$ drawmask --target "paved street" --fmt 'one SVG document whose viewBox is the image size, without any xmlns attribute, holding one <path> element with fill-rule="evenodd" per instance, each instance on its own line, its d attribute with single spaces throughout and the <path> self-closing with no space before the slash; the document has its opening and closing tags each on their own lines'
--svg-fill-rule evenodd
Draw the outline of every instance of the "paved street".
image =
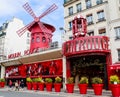
<svg viewBox="0 0 120 97">
<path fill-rule="evenodd" d="M 109 91 L 107 92 L 103 91 L 103 95 L 101 96 L 95 96 L 93 92 L 93 91 L 88 90 L 87 94 L 86 95 L 82 95 L 78 93 L 80 92 L 77 90 L 78 91 L 74 91 L 74 93 L 66 93 L 66 92 L 62 90 L 62 92 L 58 93 L 54 92 L 54 90 L 51 92 L 47 92 L 46 90 L 44 91 L 37 91 L 24 89 L 24 90 L 17 91 L 11 90 L 7 88 L 2 89 L 1 87 L 0 89 L 0 97 L 112 97 L 111 94 L 111 92 Z"/>
<path fill-rule="evenodd" d="M 23 92 L 11 91 L 3 91 L 1 92 L 0 93 L 0 97 L 64 97 L 66 96 L 61 96 L 58 94 L 54 94 L 50 93 L 52 94 L 48 93 L 46 94 L 40 93 L 35 92 L 37 93 L 34 92 L 32 93 L 27 92 Z"/>
</svg>

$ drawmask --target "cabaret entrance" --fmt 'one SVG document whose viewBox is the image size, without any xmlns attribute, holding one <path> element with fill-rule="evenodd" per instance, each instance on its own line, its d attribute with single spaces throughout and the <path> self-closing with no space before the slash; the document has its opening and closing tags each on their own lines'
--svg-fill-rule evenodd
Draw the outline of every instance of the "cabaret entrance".
<svg viewBox="0 0 120 97">
<path fill-rule="evenodd" d="M 83 76 L 84 76 L 88 77 L 89 81 L 89 83 L 88 87 L 91 88 L 92 88 L 91 79 L 94 77 L 99 77 L 103 79 L 103 83 L 107 83 L 105 84 L 104 85 L 104 89 L 108 89 L 108 77 L 107 68 L 106 59 L 106 55 L 84 55 L 80 56 L 76 56 L 68 58 L 67 57 L 67 62 L 71 65 L 69 65 L 66 67 L 70 69 L 68 70 L 67 68 L 68 72 L 68 75 L 74 77 L 75 81 L 75 84 L 76 88 L 79 82 L 79 79 Z M 70 70 L 71 72 L 68 71 Z"/>
</svg>

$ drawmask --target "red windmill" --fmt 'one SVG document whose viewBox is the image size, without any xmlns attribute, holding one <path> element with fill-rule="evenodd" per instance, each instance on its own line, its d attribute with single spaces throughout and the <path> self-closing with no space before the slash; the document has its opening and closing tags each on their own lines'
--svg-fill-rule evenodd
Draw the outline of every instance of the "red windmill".
<svg viewBox="0 0 120 97">
<path fill-rule="evenodd" d="M 26 32 L 24 31 L 29 30 L 31 33 L 31 41 L 30 48 L 30 52 L 34 52 L 36 49 L 47 48 L 48 48 L 50 43 L 51 43 L 52 39 L 52 34 L 55 30 L 55 28 L 51 25 L 41 22 L 40 19 L 50 13 L 57 9 L 57 6 L 54 4 L 51 6 L 44 12 L 38 17 L 37 18 L 29 4 L 27 3 L 26 2 L 23 6 L 23 7 L 34 19 L 34 21 L 33 21 L 27 25 L 17 31 L 17 33 L 20 37 L 21 36 Z"/>
</svg>

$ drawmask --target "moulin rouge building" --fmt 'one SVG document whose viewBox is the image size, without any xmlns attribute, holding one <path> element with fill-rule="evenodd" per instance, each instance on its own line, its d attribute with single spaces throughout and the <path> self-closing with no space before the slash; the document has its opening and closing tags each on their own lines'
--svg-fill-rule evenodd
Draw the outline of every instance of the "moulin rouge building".
<svg viewBox="0 0 120 97">
<path fill-rule="evenodd" d="M 72 25 L 73 39 L 65 42 L 62 44 L 62 48 L 57 48 L 57 43 L 53 43 L 54 47 L 50 46 L 52 39 L 52 34 L 55 30 L 56 29 L 52 26 L 48 24 L 40 22 L 39 19 L 44 15 L 42 15 L 38 17 L 34 16 L 33 17 L 35 21 L 26 28 L 31 32 L 31 43 L 30 50 L 28 50 L 24 52 L 24 57 L 23 55 L 22 57 L 20 52 L 12 54 L 11 53 L 8 57 L 9 59 L 1 62 L 1 77 L 5 77 L 7 82 L 11 79 L 14 81 L 23 79 L 25 83 L 27 77 L 35 78 L 36 77 L 42 77 L 43 79 L 47 77 L 50 77 L 54 79 L 56 76 L 60 76 L 66 84 L 66 79 L 71 76 L 73 76 L 75 80 L 76 87 L 77 85 L 81 76 L 87 76 L 89 79 L 89 88 L 91 88 L 91 83 L 90 81 L 92 77 L 98 76 L 102 78 L 105 84 L 104 83 L 104 88 L 108 90 L 109 84 L 109 79 L 110 75 L 115 74 L 119 74 L 119 69 L 120 69 L 119 65 L 112 65 L 111 52 L 109 48 L 109 37 L 105 36 L 87 36 L 86 34 L 87 32 L 86 21 L 87 20 L 82 17 L 75 17 L 72 22 Z M 23 27 L 22 30 L 18 30 L 18 35 L 22 35 L 24 31 Z M 51 11 L 56 9 L 55 5 L 54 5 L 50 7 Z M 25 6 L 30 7 L 26 2 Z"/>
</svg>

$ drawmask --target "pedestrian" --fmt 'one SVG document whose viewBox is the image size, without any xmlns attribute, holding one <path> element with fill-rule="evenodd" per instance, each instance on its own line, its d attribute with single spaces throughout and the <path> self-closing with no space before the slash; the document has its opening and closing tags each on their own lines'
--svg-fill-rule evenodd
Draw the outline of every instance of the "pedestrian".
<svg viewBox="0 0 120 97">
<path fill-rule="evenodd" d="M 17 80 L 15 83 L 15 91 L 17 91 L 18 90 L 19 92 L 19 85 Z"/>
<path fill-rule="evenodd" d="M 11 89 L 13 84 L 11 80 L 9 80 L 9 86 Z"/>
<path fill-rule="evenodd" d="M 25 81 L 21 80 L 20 85 L 20 86 L 23 90 L 24 86 L 24 82 Z"/>
</svg>

